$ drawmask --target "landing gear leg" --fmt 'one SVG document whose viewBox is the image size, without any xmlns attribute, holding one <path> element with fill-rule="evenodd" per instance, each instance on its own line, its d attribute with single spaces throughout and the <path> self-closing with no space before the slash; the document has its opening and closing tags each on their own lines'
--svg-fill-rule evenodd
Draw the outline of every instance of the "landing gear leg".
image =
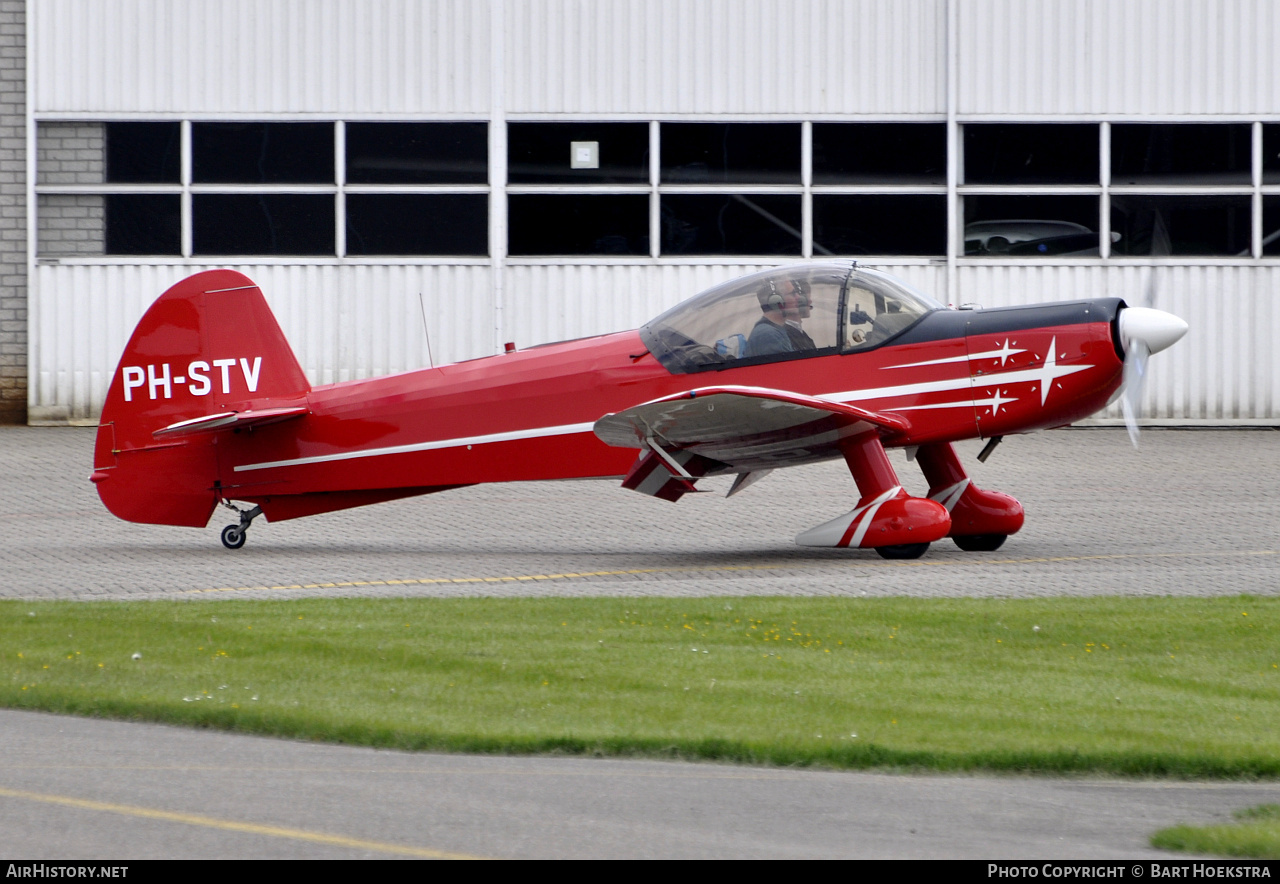
<svg viewBox="0 0 1280 884">
<path fill-rule="evenodd" d="M 1022 526 L 1024 518 L 1022 505 L 1010 495 L 978 488 L 967 475 L 950 443 L 922 445 L 917 452 L 917 459 L 930 486 L 929 498 L 942 504 L 950 512 L 951 522 L 949 535 L 960 549 L 967 551 L 993 551 L 999 548 L 1010 534 L 1016 533 Z"/>
<path fill-rule="evenodd" d="M 903 489 L 886 455 L 877 433 L 872 431 L 844 440 L 842 451 L 861 496 L 853 511 L 800 534 L 796 540 L 800 545 L 851 548 L 874 548 L 883 558 L 900 559 L 919 558 L 928 548 L 930 543 L 947 535 L 951 523 L 945 506 L 935 501 L 912 497 Z"/>
<path fill-rule="evenodd" d="M 229 549 L 238 549 L 244 546 L 247 538 L 247 531 L 254 518 L 262 514 L 261 507 L 256 505 L 249 509 L 240 509 L 224 499 L 221 504 L 239 515 L 239 523 L 226 526 L 221 533 L 221 540 L 224 546 Z"/>
</svg>

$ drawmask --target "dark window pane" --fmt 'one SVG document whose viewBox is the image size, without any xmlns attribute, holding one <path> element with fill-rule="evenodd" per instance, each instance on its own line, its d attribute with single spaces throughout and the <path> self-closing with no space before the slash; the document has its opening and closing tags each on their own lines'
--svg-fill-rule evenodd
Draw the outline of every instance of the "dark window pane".
<svg viewBox="0 0 1280 884">
<path fill-rule="evenodd" d="M 181 207 L 179 194 L 109 194 L 105 196 L 106 255 L 181 255 Z"/>
<path fill-rule="evenodd" d="M 1026 196 L 970 195 L 964 197 L 964 255 L 978 255 L 1044 257 L 1060 255 L 1099 256 L 1099 200 L 1091 196 Z"/>
<path fill-rule="evenodd" d="M 1112 227 L 1121 237 L 1113 246 L 1113 255 L 1247 256 L 1250 252 L 1251 199 L 1246 196 L 1154 196 L 1112 195 Z"/>
<path fill-rule="evenodd" d="M 487 217 L 488 197 L 482 194 L 347 194 L 346 202 L 347 255 L 487 255 Z"/>
<path fill-rule="evenodd" d="M 1280 123 L 1263 124 L 1263 182 L 1269 184 L 1280 183 Z"/>
<path fill-rule="evenodd" d="M 1280 196 L 1263 196 L 1263 256 L 1280 256 Z"/>
<path fill-rule="evenodd" d="M 486 183 L 488 179 L 488 132 L 486 123 L 466 122 L 462 123 L 348 123 L 345 128 L 346 182 L 356 184 L 398 183 L 404 184 L 431 183 Z"/>
<path fill-rule="evenodd" d="M 966 124 L 964 128 L 964 150 L 965 184 L 1099 184 L 1099 127 L 1095 124 Z"/>
<path fill-rule="evenodd" d="M 661 126 L 661 181 L 670 184 L 716 182 L 759 184 L 800 184 L 800 125 L 789 123 L 666 123 Z"/>
<path fill-rule="evenodd" d="M 661 197 L 662 251 L 663 255 L 763 255 L 798 256 L 801 252 L 801 197 L 788 195 L 672 194 Z"/>
<path fill-rule="evenodd" d="M 941 123 L 814 123 L 813 128 L 813 183 L 819 184 L 862 183 L 911 183 L 946 184 L 946 126 Z"/>
<path fill-rule="evenodd" d="M 579 195 L 525 194 L 510 196 L 508 205 L 509 251 L 510 255 L 597 255 L 602 254 L 649 255 L 649 197 L 645 195 Z"/>
<path fill-rule="evenodd" d="M 335 213 L 333 196 L 325 194 L 198 194 L 193 197 L 193 248 L 196 255 L 333 255 L 335 251 L 334 233 Z"/>
<path fill-rule="evenodd" d="M 1249 184 L 1251 180 L 1251 140 L 1249 124 L 1114 124 L 1111 128 L 1111 164 L 1112 184 L 1172 183 L 1198 184 L 1211 183 Z"/>
<path fill-rule="evenodd" d="M 649 179 L 649 126 L 643 123 L 513 123 L 508 126 L 508 180 L 513 183 L 647 183 Z M 597 143 L 598 168 L 571 168 L 570 145 L 575 142 Z"/>
<path fill-rule="evenodd" d="M 118 122 L 105 124 L 106 146 L 107 183 L 180 183 L 180 123 Z"/>
<path fill-rule="evenodd" d="M 334 183 L 333 123 L 193 123 L 192 128 L 193 150 L 193 180 L 197 183 Z"/>
<path fill-rule="evenodd" d="M 944 255 L 946 246 L 946 197 L 930 195 L 814 195 L 813 200 L 813 255 Z"/>
</svg>

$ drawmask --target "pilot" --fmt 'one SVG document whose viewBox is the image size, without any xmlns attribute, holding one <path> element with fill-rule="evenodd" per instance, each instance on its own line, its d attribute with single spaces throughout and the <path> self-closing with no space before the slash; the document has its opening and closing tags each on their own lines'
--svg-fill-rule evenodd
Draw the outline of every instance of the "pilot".
<svg viewBox="0 0 1280 884">
<path fill-rule="evenodd" d="M 814 343 L 799 325 L 812 310 L 807 293 L 802 295 L 800 287 L 792 280 L 777 281 L 770 279 L 756 292 L 763 314 L 752 329 L 747 342 L 746 354 L 751 357 L 800 351 L 814 348 Z"/>
</svg>

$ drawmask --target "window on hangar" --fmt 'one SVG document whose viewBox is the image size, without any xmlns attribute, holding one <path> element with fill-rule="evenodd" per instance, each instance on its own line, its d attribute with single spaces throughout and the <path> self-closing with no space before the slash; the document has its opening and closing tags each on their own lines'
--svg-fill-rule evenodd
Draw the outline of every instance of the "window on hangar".
<svg viewBox="0 0 1280 884">
<path fill-rule="evenodd" d="M 1251 252 L 1252 220 L 1252 140 L 1250 123 L 1119 123 L 1111 125 L 1111 227 L 1119 236 L 1113 248 L 1113 255 L 1247 257 Z M 1204 194 L 1205 186 L 1236 193 Z M 1198 188 L 1195 193 L 1181 190 L 1188 187 Z"/>
<path fill-rule="evenodd" d="M 484 256 L 488 254 L 488 124 L 479 122 L 354 122 L 345 125 L 345 255 L 359 256 Z"/>
<path fill-rule="evenodd" d="M 976 123 L 963 126 L 963 251 L 968 256 L 1015 257 L 1096 256 L 1100 254 L 1100 202 L 1102 190 L 1100 173 L 1099 124 Z"/>
<path fill-rule="evenodd" d="M 942 123 L 885 123 L 814 123 L 812 127 L 812 178 L 813 254 L 820 255 L 942 256 L 946 250 L 946 126 Z"/>
<path fill-rule="evenodd" d="M 489 123 L 477 121 L 291 122 L 41 120 L 37 128 L 37 256 L 44 258 L 120 255 L 483 257 L 490 253 Z M 682 121 L 514 121 L 507 124 L 507 252 L 513 256 L 942 256 L 947 236 L 946 124 L 939 122 L 700 122 Z M 1280 123 L 974 122 L 962 124 L 958 193 L 964 255 L 1008 258 L 1178 255 L 1220 257 L 1280 255 Z"/>
<path fill-rule="evenodd" d="M 661 124 L 660 205 L 661 254 L 666 255 L 741 255 L 800 256 L 803 252 L 801 173 L 801 123 L 723 123 L 673 122 Z"/>
<path fill-rule="evenodd" d="M 647 122 L 512 122 L 508 124 L 508 253 L 514 256 L 650 256 L 650 136 Z"/>
</svg>

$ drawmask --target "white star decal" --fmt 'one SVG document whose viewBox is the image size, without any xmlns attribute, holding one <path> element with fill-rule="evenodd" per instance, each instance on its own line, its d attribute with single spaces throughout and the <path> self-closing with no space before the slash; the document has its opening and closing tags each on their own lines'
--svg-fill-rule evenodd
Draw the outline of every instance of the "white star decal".
<svg viewBox="0 0 1280 884">
<path fill-rule="evenodd" d="M 948 377 L 908 384 L 840 391 L 823 394 L 821 398 L 844 403 L 857 403 L 962 390 L 990 389 L 985 385 L 993 379 L 1005 387 L 1023 383 L 1040 384 L 1041 406 L 1045 404 L 1050 386 L 1060 378 L 1093 368 L 1093 364 L 1058 364 L 1055 336 L 1052 340 L 1044 364 L 1020 367 L 985 375 L 968 375 L 961 377 Z M 989 403 L 973 398 L 957 401 L 890 407 L 895 411 L 900 411 L 982 406 Z M 955 357 L 914 364 L 923 365 L 959 361 L 967 357 Z M 1009 354 L 1027 351 L 1012 348 L 1014 342 L 1010 342 Z M 1000 398 L 1005 395 L 1001 389 L 997 394 Z M 1003 398 L 1000 404 L 1014 400 Z"/>
<path fill-rule="evenodd" d="M 1014 355 L 1025 352 L 1025 349 L 1016 348 L 1016 343 L 1006 339 L 1003 345 L 996 349 L 979 352 L 966 353 L 962 355 L 910 363 L 886 366 L 882 368 L 891 369 L 919 367 L 951 363 L 970 362 L 986 359 L 1000 359 L 1001 368 L 1005 366 L 1007 360 Z"/>
<path fill-rule="evenodd" d="M 1043 408 L 1046 401 L 1050 386 L 1059 378 L 1093 366 L 1080 366 L 1076 367 L 1064 366 L 1059 366 L 1056 361 L 1056 335 L 1051 341 L 1044 364 L 1038 369 L 1032 371 L 1040 383 L 1041 403 Z"/>
<path fill-rule="evenodd" d="M 1002 404 L 1018 401 L 1015 397 L 1005 398 L 1003 392 L 997 388 L 994 396 L 986 401 L 991 407 L 992 416 L 997 415 Z"/>
<path fill-rule="evenodd" d="M 1004 367 L 1007 359 L 1013 355 L 1025 351 L 1021 349 L 1011 349 L 1009 339 L 1007 338 L 1000 350 L 993 352 L 999 354 L 1001 367 Z"/>
</svg>

